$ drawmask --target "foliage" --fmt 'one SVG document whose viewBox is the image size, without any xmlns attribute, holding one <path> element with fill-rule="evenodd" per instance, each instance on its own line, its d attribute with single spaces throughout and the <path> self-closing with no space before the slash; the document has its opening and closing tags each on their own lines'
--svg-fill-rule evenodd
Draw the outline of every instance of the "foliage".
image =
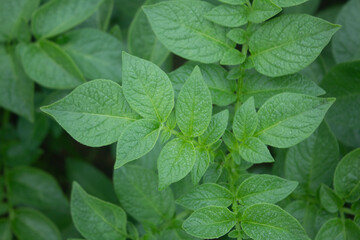
<svg viewBox="0 0 360 240">
<path fill-rule="evenodd" d="M 119 1 L 107 0 L 0 0 L 0 100 L 2 123 L 0 134 L 0 239 L 39 240 L 79 239 L 96 240 L 210 239 L 299 240 L 360 239 L 360 56 L 359 1 L 351 0 L 344 4 L 327 7 L 317 11 L 320 0 L 176 0 Z"/>
</svg>

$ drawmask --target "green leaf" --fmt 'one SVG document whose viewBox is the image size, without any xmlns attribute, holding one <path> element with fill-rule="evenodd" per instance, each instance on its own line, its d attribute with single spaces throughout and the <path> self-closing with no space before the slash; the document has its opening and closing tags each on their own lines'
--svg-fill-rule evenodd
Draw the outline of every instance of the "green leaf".
<svg viewBox="0 0 360 240">
<path fill-rule="evenodd" d="M 37 38 L 48 38 L 56 35 L 66 31 L 86 20 L 88 18 L 96 11 L 103 2 L 103 0 L 79 0 L 75 1 L 71 0 L 52 0 L 47 3 L 43 5 L 35 12 L 32 18 L 32 30 L 34 34 Z"/>
<path fill-rule="evenodd" d="M 53 116 L 64 129 L 75 139 L 83 144 L 94 147 L 107 145 L 117 141 L 119 137 L 124 130 L 124 128 L 139 117 L 130 107 L 125 98 L 121 87 L 112 81 L 99 79 L 91 81 L 80 86 L 64 98 L 53 104 L 40 108 L 45 112 Z"/>
<path fill-rule="evenodd" d="M 252 136 L 255 132 L 258 125 L 258 118 L 255 107 L 254 99 L 255 98 L 251 97 L 244 103 L 239 107 L 235 114 L 232 128 L 235 136 L 239 141 L 242 141 Z"/>
<path fill-rule="evenodd" d="M 227 4 L 234 5 L 241 5 L 246 3 L 246 0 L 217 0 L 219 1 Z"/>
<path fill-rule="evenodd" d="M 227 49 L 235 47 L 233 42 L 226 38 L 226 33 L 227 29 L 213 23 L 205 19 L 203 15 L 212 9 L 213 5 L 203 1 L 166 1 L 150 6 L 143 7 L 148 18 L 153 30 L 158 38 L 167 49 L 184 58 L 205 63 L 213 63 L 220 60 Z"/>
<path fill-rule="evenodd" d="M 155 34 L 151 28 L 150 24 L 142 8 L 140 8 L 133 19 L 129 29 L 128 36 L 128 49 L 131 54 L 150 61 L 158 65 L 159 66 L 164 63 L 167 57 L 170 53 L 168 49 L 166 49 L 162 43 L 156 38 Z M 143 6 L 145 6 L 159 2 L 163 0 L 147 0 Z"/>
<path fill-rule="evenodd" d="M 347 219 L 343 222 L 341 219 L 337 218 L 333 218 L 326 222 L 322 227 L 316 236 L 315 240 L 323 240 L 334 239 L 335 236 L 337 240 L 355 240 L 359 238 L 360 238 L 360 228 L 352 221 L 348 219 Z"/>
<path fill-rule="evenodd" d="M 200 136 L 198 140 L 200 144 L 205 145 L 211 145 L 217 142 L 224 133 L 226 129 L 228 124 L 229 112 L 228 110 L 224 110 L 212 116 L 210 123 L 208 127 L 204 133 Z"/>
<path fill-rule="evenodd" d="M 196 155 L 195 149 L 193 143 L 177 138 L 171 141 L 165 145 L 161 152 L 157 162 L 159 175 L 159 189 L 161 190 L 169 185 L 182 179 L 191 171 L 195 163 Z"/>
<path fill-rule="evenodd" d="M 0 218 L 0 238 L 3 240 L 12 240 L 12 233 L 11 228 L 10 221 L 4 218 Z"/>
<path fill-rule="evenodd" d="M 236 42 L 238 44 L 245 44 L 248 40 L 247 32 L 244 29 L 240 28 L 234 28 L 229 31 L 226 36 L 231 40 L 234 42 Z M 238 67 L 237 69 L 239 69 Z"/>
<path fill-rule="evenodd" d="M 114 171 L 114 183 L 115 191 L 123 208 L 133 217 L 140 222 L 147 222 L 155 224 L 158 224 L 172 217 L 175 211 L 175 206 L 172 192 L 170 188 L 165 189 L 162 191 L 158 191 L 158 184 L 157 175 L 151 170 L 137 166 L 131 165 L 126 165 Z"/>
<path fill-rule="evenodd" d="M 90 17 L 84 22 L 77 27 L 84 28 L 89 27 L 91 28 L 95 28 L 104 31 L 108 31 L 109 24 L 112 16 L 112 13 L 114 9 L 114 0 L 103 0 L 101 4 L 97 9 L 94 14 Z"/>
<path fill-rule="evenodd" d="M 314 239 L 317 233 L 323 224 L 330 219 L 334 217 L 334 214 L 329 213 L 325 210 L 317 203 L 311 203 L 307 201 L 303 200 L 297 200 L 290 202 L 285 208 L 285 210 L 297 219 L 302 225 L 305 229 L 308 235 L 312 239 Z"/>
<path fill-rule="evenodd" d="M 325 91 L 322 89 L 315 83 L 306 77 L 300 74 L 296 74 L 273 78 L 267 77 L 254 71 L 246 71 L 246 75 L 241 92 L 241 96 L 242 102 L 251 97 L 254 97 L 255 101 L 255 106 L 258 107 L 262 106 L 268 99 L 278 94 L 286 92 L 293 93 L 300 93 L 313 96 L 319 96 L 325 94 Z"/>
<path fill-rule="evenodd" d="M 2 0 L 0 3 L 0 22 L 2 23 L 0 26 L 0 42 L 6 42 L 15 38 L 21 29 L 21 24 L 24 23 L 27 25 L 27 22 L 31 16 L 32 12 L 39 6 L 40 0 L 19 0 L 7 1 Z"/>
<path fill-rule="evenodd" d="M 280 201 L 285 198 L 293 192 L 297 186 L 297 182 L 287 180 L 276 176 L 263 174 L 259 175 L 255 175 L 248 178 L 239 185 L 237 192 L 237 198 L 241 205 L 250 205 L 260 203 L 275 203 Z"/>
<path fill-rule="evenodd" d="M 266 101 L 258 111 L 259 125 L 255 136 L 258 136 L 265 144 L 276 147 L 285 148 L 292 146 L 304 140 L 312 134 L 320 124 L 323 119 L 326 112 L 336 99 L 330 98 L 318 98 L 301 94 L 289 93 L 283 93 L 275 96 Z"/>
<path fill-rule="evenodd" d="M 350 61 L 355 60 L 360 58 L 360 40 L 358 36 L 360 35 L 360 25 L 356 23 L 360 22 L 360 17 L 358 13 L 360 10 L 360 2 L 356 0 L 351 0 L 346 3 L 342 8 L 340 12 L 337 17 L 336 22 L 344 27 L 334 36 L 332 43 L 332 52 L 335 59 L 337 63 Z"/>
<path fill-rule="evenodd" d="M 270 204 L 263 203 L 253 205 L 245 209 L 245 211 L 242 216 L 242 220 L 241 224 L 242 228 L 247 235 L 252 238 L 258 240 L 290 240 L 288 239 L 297 240 L 311 240 L 307 236 L 305 231 L 297 220 L 278 206 Z"/>
<path fill-rule="evenodd" d="M 282 9 L 278 6 L 274 4 L 271 0 L 254 0 L 251 8 L 248 14 L 248 19 L 250 22 L 257 23 L 261 23 L 265 21 L 279 13 Z"/>
<path fill-rule="evenodd" d="M 22 116 L 31 121 L 35 120 L 34 119 L 33 112 L 34 108 L 33 103 L 34 105 L 34 85 L 32 81 L 26 76 L 21 66 L 19 56 L 19 52 L 11 50 L 12 51 L 7 52 L 5 48 L 1 44 L 0 46 L 0 106 L 5 108 L 13 112 Z"/>
<path fill-rule="evenodd" d="M 196 157 L 195 161 L 194 166 L 191 172 L 191 178 L 192 182 L 194 185 L 198 184 L 203 176 L 207 170 L 209 166 L 210 160 L 210 158 L 208 150 L 206 149 L 200 148 L 202 149 L 196 148 Z"/>
<path fill-rule="evenodd" d="M 358 135 L 359 129 L 360 109 L 357 104 L 360 100 L 360 61 L 356 61 L 352 62 L 339 64 L 330 70 L 321 83 L 321 85 L 327 93 L 327 96 L 336 97 L 337 100 L 334 105 L 329 111 L 326 118 L 331 128 L 339 140 L 350 146 L 356 147 L 360 147 L 360 139 Z"/>
<path fill-rule="evenodd" d="M 68 54 L 61 49 L 57 44 L 46 40 L 42 40 L 36 43 L 28 45 L 23 45 L 22 62 L 25 71 L 30 78 L 39 84 L 48 88 L 63 89 L 68 89 L 76 87 L 85 81 L 83 75 Z"/>
<path fill-rule="evenodd" d="M 117 82 L 121 82 L 121 71 L 122 49 L 124 49 L 120 41 L 111 35 L 96 29 L 86 28 L 72 31 L 64 35 L 65 43 L 60 46 L 68 53 L 79 67 L 87 79 L 98 79 L 100 78 L 113 80 Z"/>
<path fill-rule="evenodd" d="M 269 151 L 267 147 L 259 138 L 251 137 L 242 142 L 239 146 L 239 152 L 242 158 L 247 161 L 253 163 L 255 163 L 274 162 L 274 160 Z"/>
<path fill-rule="evenodd" d="M 208 126 L 211 120 L 212 108 L 212 104 L 210 92 L 205 83 L 199 67 L 196 66 L 190 76 L 182 87 L 177 100 L 176 109 L 176 117 L 177 123 L 181 131 L 186 135 L 191 137 L 195 137 L 199 136 L 204 133 Z"/>
<path fill-rule="evenodd" d="M 309 0 L 272 0 L 273 3 L 281 7 L 289 7 L 301 4 Z"/>
<path fill-rule="evenodd" d="M 356 202 L 360 197 L 360 177 L 359 173 L 360 165 L 360 150 L 359 148 L 349 153 L 344 157 L 343 157 L 337 166 L 334 175 L 334 187 L 337 194 L 341 197 L 349 202 Z"/>
<path fill-rule="evenodd" d="M 201 238 L 211 239 L 220 237 L 224 235 L 231 230 L 231 228 L 237 223 L 235 214 L 225 207 L 215 206 L 209 206 L 204 208 L 199 209 L 193 213 L 184 221 L 183 226 L 184 230 L 189 234 L 196 237 Z"/>
<path fill-rule="evenodd" d="M 69 209 L 68 201 L 65 196 L 55 178 L 51 175 L 39 169 L 28 167 L 18 167 L 20 168 L 15 168 L 8 172 L 6 176 L 8 182 L 9 190 L 9 197 L 13 205 L 19 205 L 32 207 L 37 208 L 43 210 L 53 210 L 66 213 Z"/>
<path fill-rule="evenodd" d="M 68 182 L 72 182 L 76 181 L 83 187 L 85 191 L 92 195 L 101 199 L 114 203 L 118 202 L 113 188 L 113 184 L 111 180 L 101 171 L 91 164 L 87 162 L 71 158 L 66 160 L 66 173 Z"/>
<path fill-rule="evenodd" d="M 332 35 L 339 29 L 339 25 L 335 25 L 321 19 L 304 14 L 296 14 L 292 15 L 283 15 L 269 21 L 260 27 L 250 38 L 249 46 L 251 54 L 251 58 L 257 71 L 265 75 L 273 77 L 294 73 L 304 68 L 316 59 L 323 49 L 329 42 Z"/>
<path fill-rule="evenodd" d="M 126 240 L 126 214 L 121 208 L 113 204 L 105 202 L 86 193 L 78 183 L 74 182 L 71 195 L 71 212 L 74 224 L 79 232 L 88 240 L 96 240 L 100 239 L 109 240 L 117 239 L 122 240 Z"/>
<path fill-rule="evenodd" d="M 324 209 L 331 213 L 337 213 L 339 210 L 343 205 L 344 204 L 340 197 L 330 188 L 326 185 L 322 184 L 319 191 L 319 195 L 321 204 Z"/>
<path fill-rule="evenodd" d="M 236 100 L 236 96 L 234 92 L 236 85 L 232 82 L 227 80 L 227 71 L 222 67 L 218 65 L 214 64 L 200 64 L 193 62 L 188 62 L 183 65 L 174 71 L 169 74 L 169 77 L 172 82 L 176 94 L 177 96 L 185 82 L 189 77 L 193 71 L 195 66 L 198 65 L 200 69 L 203 76 L 204 80 L 208 87 L 210 91 L 212 98 L 212 103 L 221 106 L 226 106 L 232 103 Z"/>
<path fill-rule="evenodd" d="M 160 123 L 154 120 L 142 119 L 136 121 L 127 127 L 122 133 L 118 141 L 117 145 L 115 169 L 119 168 L 128 162 L 135 160 L 143 156 L 153 149 L 156 143 L 160 133 Z"/>
<path fill-rule="evenodd" d="M 329 185 L 331 185 L 334 173 L 339 157 L 339 147 L 336 139 L 330 130 L 326 123 L 322 123 L 318 129 L 308 138 L 304 141 L 289 149 L 286 155 L 284 170 L 284 173 L 287 179 L 293 180 L 299 182 L 301 186 L 305 187 L 307 192 L 315 193 L 322 183 Z"/>
<path fill-rule="evenodd" d="M 196 210 L 204 207 L 213 206 L 218 206 L 227 207 L 231 204 L 233 200 L 233 196 L 231 192 L 227 189 L 219 185 L 211 183 L 207 183 L 198 186 L 188 193 L 179 198 L 176 202 L 184 207 L 192 210 Z"/>
<path fill-rule="evenodd" d="M 223 57 L 220 62 L 220 64 L 225 65 L 237 65 L 241 64 L 245 61 L 246 57 L 243 53 L 235 49 L 228 49 L 223 56 Z"/>
<path fill-rule="evenodd" d="M 248 10 L 247 6 L 243 5 L 236 6 L 232 6 L 224 4 L 225 5 L 220 5 L 213 8 L 208 12 L 204 15 L 206 19 L 220 25 L 227 27 L 239 27 L 247 23 L 247 14 Z"/>
<path fill-rule="evenodd" d="M 49 219 L 39 212 L 32 209 L 20 208 L 16 209 L 14 218 L 11 223 L 12 227 L 12 231 L 19 240 L 26 240 L 30 239 L 35 240 L 60 240 L 62 239 L 59 231 L 57 227 Z"/>
<path fill-rule="evenodd" d="M 124 92 L 126 98 L 132 108 L 145 118 L 155 119 L 164 122 L 170 114 L 174 105 L 174 92 L 170 81 L 167 75 L 157 66 L 155 64 L 123 52 L 123 75 L 122 77 Z"/>
</svg>

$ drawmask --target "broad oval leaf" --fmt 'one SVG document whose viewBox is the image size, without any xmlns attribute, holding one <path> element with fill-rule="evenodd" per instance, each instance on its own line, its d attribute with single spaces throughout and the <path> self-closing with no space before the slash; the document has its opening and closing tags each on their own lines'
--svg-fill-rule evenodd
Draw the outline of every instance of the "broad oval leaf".
<svg viewBox="0 0 360 240">
<path fill-rule="evenodd" d="M 199 67 L 196 66 L 190 76 L 182 87 L 177 100 L 176 109 L 176 120 L 178 125 L 180 129 L 186 136 L 195 137 L 199 136 L 204 133 L 208 126 L 211 120 L 212 109 L 212 105 L 211 96 L 208 88 L 205 83 Z"/>
<path fill-rule="evenodd" d="M 74 224 L 79 232 L 88 240 L 96 240 L 100 239 L 109 240 L 117 239 L 122 240 L 126 240 L 126 214 L 119 206 L 103 201 L 88 194 L 84 191 L 78 183 L 74 182 L 71 195 L 71 213 Z"/>
<path fill-rule="evenodd" d="M 263 175 L 255 175 L 248 178 L 241 183 L 237 191 L 237 198 L 240 203 L 244 205 L 250 205 L 260 203 L 275 203 L 285 198 L 292 193 L 298 185 L 297 182 L 291 181 L 276 176 L 261 174 Z"/>
<path fill-rule="evenodd" d="M 22 56 L 22 63 L 25 71 L 30 78 L 39 84 L 48 88 L 63 89 L 71 89 L 85 82 L 83 75 L 69 55 L 56 44 L 46 40 L 40 40 L 39 42 L 28 45 L 23 45 Z"/>
<path fill-rule="evenodd" d="M 186 176 L 192 169 L 195 163 L 196 154 L 195 149 L 193 143 L 177 138 L 176 138 L 166 144 L 162 150 L 159 157 L 157 162 L 159 178 L 159 189 L 161 190 L 171 184 L 180 180 Z"/>
<path fill-rule="evenodd" d="M 214 206 L 209 206 L 204 208 L 199 209 L 192 213 L 189 218 L 186 219 L 183 224 L 183 229 L 189 234 L 196 237 L 201 238 L 211 239 L 220 237 L 224 235 L 231 230 L 231 229 L 237 222 L 235 213 L 231 212 L 228 208 L 224 207 Z"/>
<path fill-rule="evenodd" d="M 69 0 L 52 0 L 40 7 L 34 14 L 32 18 L 32 30 L 36 37 L 40 38 L 48 38 L 54 36 L 67 30 L 79 24 L 84 21 L 92 15 L 98 8 L 102 4 L 103 0 L 75 0 L 77 1 Z"/>
<path fill-rule="evenodd" d="M 266 101 L 258 111 L 259 125 L 255 136 L 258 136 L 265 144 L 280 148 L 285 148 L 290 147 L 304 140 L 312 134 L 320 124 L 323 119 L 325 114 L 332 104 L 334 103 L 335 99 L 331 98 L 318 98 L 301 94 L 289 93 L 283 93 L 275 96 Z"/>
<path fill-rule="evenodd" d="M 204 207 L 211 206 L 219 206 L 228 207 L 233 201 L 233 194 L 226 188 L 216 184 L 212 183 L 206 183 L 198 186 L 175 201 L 184 207 L 192 210 L 196 210 Z"/>
<path fill-rule="evenodd" d="M 171 82 L 166 74 L 155 64 L 123 52 L 123 77 L 122 77 L 124 92 L 126 98 L 132 108 L 145 118 L 155 119 L 164 122 L 170 114 L 174 105 L 174 93 Z"/>
<path fill-rule="evenodd" d="M 288 239 L 297 240 L 310 240 L 305 231 L 298 221 L 288 213 L 279 207 L 272 204 L 262 203 L 260 204 L 255 204 L 245 209 L 242 218 L 241 226 L 245 233 L 250 237 L 256 240 L 290 240 Z"/>
<path fill-rule="evenodd" d="M 61 240 L 62 238 L 60 234 L 59 230 L 53 222 L 52 222 L 40 212 L 32 209 L 22 208 L 18 208 L 20 209 L 16 209 L 14 218 L 11 223 L 13 232 L 17 238 L 17 239 L 22 240 L 34 239 L 39 240 Z"/>
<path fill-rule="evenodd" d="M 86 28 L 78 29 L 65 34 L 63 37 L 66 41 L 61 46 L 72 58 L 84 74 L 86 78 L 91 80 L 100 78 L 113 80 L 117 82 L 121 82 L 121 71 L 122 51 L 123 47 L 120 41 L 111 35 L 96 29 Z"/>
<path fill-rule="evenodd" d="M 290 148 L 287 153 L 285 159 L 284 170 L 285 178 L 296 181 L 300 183 L 300 187 L 305 188 L 307 192 L 315 193 L 322 183 L 326 184 L 330 186 L 332 182 L 333 176 L 339 157 L 339 148 L 337 140 L 325 122 L 323 122 L 315 132 L 308 138 L 304 141 Z"/>
<path fill-rule="evenodd" d="M 360 150 L 359 148 L 349 153 L 344 157 L 342 159 L 337 166 L 334 175 L 334 187 L 337 194 L 344 199 L 350 202 L 356 202 L 360 197 L 360 176 L 359 172 L 360 166 Z"/>
<path fill-rule="evenodd" d="M 160 123 L 154 120 L 145 119 L 141 119 L 134 122 L 127 127 L 122 133 L 119 139 L 117 144 L 115 169 L 120 167 L 129 162 L 137 159 L 143 156 L 150 151 L 155 145 L 160 133 Z"/>
<path fill-rule="evenodd" d="M 219 61 L 222 57 L 226 50 L 235 46 L 226 36 L 226 29 L 207 20 L 202 16 L 213 8 L 213 5 L 203 1 L 167 1 L 143 8 L 157 37 L 169 50 L 180 56 L 188 59 L 205 63 L 213 63 Z"/>
<path fill-rule="evenodd" d="M 316 59 L 323 49 L 329 42 L 333 34 L 339 29 L 339 25 L 335 25 L 318 18 L 303 14 L 286 15 L 286 14 L 269 21 L 260 27 L 250 38 L 249 46 L 251 54 L 251 58 L 257 71 L 265 75 L 273 77 L 294 73 L 304 68 Z"/>
<path fill-rule="evenodd" d="M 360 20 L 360 15 L 358 14 L 360 11 L 360 2 L 357 0 L 351 0 L 346 3 L 342 8 L 336 19 L 336 23 L 342 25 L 342 29 L 340 29 L 338 33 L 334 35 L 332 42 L 332 52 L 335 59 L 337 63 L 350 61 L 360 59 L 360 38 L 358 37 L 360 34 L 360 25 L 358 24 Z"/>
<path fill-rule="evenodd" d="M 124 128 L 139 117 L 130 107 L 125 98 L 121 86 L 112 81 L 99 79 L 91 81 L 78 87 L 74 91 L 64 98 L 48 106 L 42 107 L 41 109 L 55 118 L 62 127 L 75 139 L 83 144 L 94 147 L 107 145 L 117 141 Z"/>
<path fill-rule="evenodd" d="M 165 189 L 162 191 L 158 191 L 158 182 L 157 175 L 152 171 L 148 169 L 133 165 L 126 165 L 114 171 L 114 183 L 115 191 L 122 206 L 125 210 L 128 213 L 133 217 L 140 222 L 158 224 L 172 217 L 175 211 L 175 207 L 173 194 L 170 188 Z"/>
</svg>

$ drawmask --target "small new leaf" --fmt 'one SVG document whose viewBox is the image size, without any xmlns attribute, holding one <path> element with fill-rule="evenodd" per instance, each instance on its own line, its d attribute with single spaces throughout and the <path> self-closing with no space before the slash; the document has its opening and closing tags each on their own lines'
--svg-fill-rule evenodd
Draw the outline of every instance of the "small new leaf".
<svg viewBox="0 0 360 240">
<path fill-rule="evenodd" d="M 215 7 L 205 14 L 205 18 L 217 24 L 227 27 L 239 27 L 247 23 L 247 16 L 248 8 L 246 5 L 232 6 L 224 4 L 225 5 L 220 5 Z"/>
<path fill-rule="evenodd" d="M 239 152 L 242 158 L 247 161 L 253 163 L 255 163 L 274 162 L 274 160 L 269 151 L 267 147 L 259 138 L 251 137 L 242 142 L 239 146 Z"/>
<path fill-rule="evenodd" d="M 252 136 L 255 132 L 258 125 L 258 118 L 255 107 L 254 98 L 252 97 L 239 107 L 235 114 L 233 124 L 233 131 L 236 138 L 240 141 L 242 141 Z"/>
</svg>

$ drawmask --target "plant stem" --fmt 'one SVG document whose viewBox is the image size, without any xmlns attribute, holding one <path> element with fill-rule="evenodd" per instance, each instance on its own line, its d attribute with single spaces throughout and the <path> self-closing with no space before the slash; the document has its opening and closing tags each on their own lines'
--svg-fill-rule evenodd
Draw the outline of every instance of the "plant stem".
<svg viewBox="0 0 360 240">
<path fill-rule="evenodd" d="M 355 217 L 356 214 L 352 209 L 348 208 L 342 208 L 342 212 L 350 215 L 354 215 Z"/>
</svg>

